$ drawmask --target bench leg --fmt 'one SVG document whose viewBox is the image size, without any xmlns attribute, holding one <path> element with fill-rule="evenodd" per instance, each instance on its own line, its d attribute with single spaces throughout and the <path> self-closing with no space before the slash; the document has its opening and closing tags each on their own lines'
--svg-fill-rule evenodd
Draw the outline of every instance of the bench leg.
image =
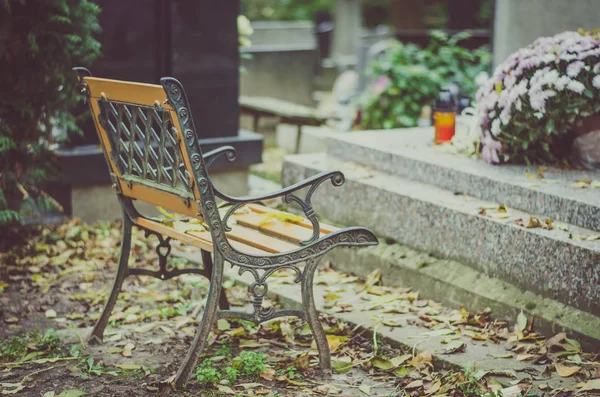
<svg viewBox="0 0 600 397">
<path fill-rule="evenodd" d="M 91 344 L 100 344 L 103 340 L 103 333 L 116 302 L 124 280 L 127 276 L 128 272 L 128 262 L 131 245 L 132 221 L 125 213 L 123 219 L 121 248 L 118 267 L 115 277 L 111 293 L 100 317 L 96 323 L 91 334 L 88 342 Z"/>
<path fill-rule="evenodd" d="M 326 335 L 320 322 L 314 301 L 313 290 L 313 283 L 314 275 L 318 265 L 320 258 L 308 260 L 304 270 L 301 286 L 302 304 L 307 317 L 306 319 L 308 323 L 315 341 L 319 354 L 320 367 L 325 376 L 331 376 L 332 372 L 330 351 Z"/>
<path fill-rule="evenodd" d="M 212 260 L 211 254 L 209 251 L 201 250 L 202 260 L 205 275 L 210 281 L 212 276 L 213 261 Z M 219 308 L 222 310 L 230 310 L 230 305 L 227 298 L 225 289 L 221 289 L 221 292 L 219 298 Z"/>
<path fill-rule="evenodd" d="M 197 363 L 198 358 L 204 347 L 210 332 L 217 319 L 217 309 L 220 295 L 222 288 L 222 283 L 224 263 L 221 253 L 215 252 L 210 282 L 210 286 L 205 308 L 201 322 L 186 356 L 181 365 L 177 373 L 169 382 L 173 388 L 178 389 L 184 385 L 195 368 Z"/>
</svg>

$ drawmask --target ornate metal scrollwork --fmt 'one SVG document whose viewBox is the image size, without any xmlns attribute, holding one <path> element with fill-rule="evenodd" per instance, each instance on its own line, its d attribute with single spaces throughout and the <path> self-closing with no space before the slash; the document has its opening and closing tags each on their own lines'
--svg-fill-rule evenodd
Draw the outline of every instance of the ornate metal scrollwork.
<svg viewBox="0 0 600 397">
<path fill-rule="evenodd" d="M 199 187 L 201 198 L 199 203 L 202 209 L 205 221 L 209 224 L 213 243 L 226 260 L 232 264 L 245 268 L 270 270 L 292 265 L 318 257 L 333 248 L 340 245 L 353 245 L 357 246 L 374 244 L 377 240 L 373 233 L 366 229 L 360 228 L 350 228 L 334 232 L 319 239 L 319 223 L 312 207 L 311 198 L 317 187 L 326 180 L 330 180 L 334 186 L 339 186 L 344 183 L 343 174 L 339 171 L 325 172 L 286 188 L 268 195 L 253 197 L 243 197 L 237 198 L 229 196 L 215 189 L 209 177 L 198 142 L 193 135 L 188 137 L 187 131 L 195 131 L 193 119 L 188 111 L 189 107 L 186 95 L 180 82 L 172 78 L 162 78 L 161 82 L 167 94 L 169 102 L 179 116 L 180 127 L 185 133 L 186 150 L 193 168 L 194 175 Z M 225 224 L 233 212 L 242 205 L 248 203 L 257 202 L 276 197 L 282 197 L 288 202 L 296 202 L 301 206 L 314 228 L 313 235 L 309 239 L 302 242 L 304 246 L 284 254 L 275 254 L 268 256 L 259 256 L 240 252 L 230 245 L 225 234 L 230 228 Z M 219 197 L 232 206 L 222 220 L 216 203 L 215 196 Z M 309 189 L 304 200 L 293 193 L 308 186 Z"/>
</svg>

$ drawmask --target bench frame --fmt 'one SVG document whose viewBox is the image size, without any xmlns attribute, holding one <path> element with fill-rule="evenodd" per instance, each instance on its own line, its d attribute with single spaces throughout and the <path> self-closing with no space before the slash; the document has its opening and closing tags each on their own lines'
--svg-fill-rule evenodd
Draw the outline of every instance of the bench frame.
<svg viewBox="0 0 600 397">
<path fill-rule="evenodd" d="M 81 88 L 86 94 L 123 211 L 121 252 L 113 287 L 105 307 L 92 332 L 90 342 L 100 343 L 125 278 L 131 275 L 145 275 L 165 280 L 186 273 L 204 274 L 211 281 L 202 319 L 188 352 L 176 374 L 164 382 L 172 388 L 182 387 L 194 369 L 211 330 L 218 319 L 237 318 L 258 323 L 282 316 L 297 316 L 308 322 L 318 349 L 321 370 L 326 375 L 331 375 L 330 351 L 325 333 L 319 321 L 313 295 L 313 277 L 322 256 L 336 246 L 365 246 L 377 244 L 377 238 L 369 229 L 354 227 L 338 230 L 321 237 L 319 221 L 311 203 L 312 195 L 321 183 L 329 180 L 335 187 L 344 184 L 344 175 L 340 171 L 324 172 L 270 194 L 251 197 L 233 197 L 221 192 L 213 185 L 208 174 L 208 167 L 217 157 L 225 155 L 229 161 L 235 160 L 235 150 L 231 147 L 224 147 L 202 154 L 187 98 L 181 83 L 173 78 L 161 78 L 161 84 L 167 99 L 144 97 L 147 92 L 159 93 L 161 87 L 93 78 L 87 69 L 76 67 Z M 135 108 L 153 103 L 157 112 L 168 112 L 171 117 L 170 123 L 162 121 L 161 128 L 167 128 L 176 137 L 173 143 L 181 149 L 183 173 L 190 179 L 184 183 L 191 189 L 193 197 L 181 195 L 164 196 L 171 188 L 142 180 L 132 180 L 121 173 L 115 164 L 119 161 L 109 139 L 112 128 L 118 140 L 120 132 L 108 120 L 109 116 L 98 105 L 104 101 L 107 110 L 119 103 Z M 249 203 L 258 203 L 279 197 L 289 204 L 298 204 L 313 227 L 313 235 L 308 239 L 300 242 L 300 247 L 289 252 L 266 255 L 257 255 L 241 252 L 231 245 L 225 233 L 231 230 L 227 222 L 236 210 Z M 139 213 L 132 202 L 137 199 L 160 205 L 164 200 L 150 199 L 153 190 L 161 191 L 162 197 L 172 197 L 171 209 L 184 208 L 181 213 L 201 219 L 208 225 L 212 241 L 213 255 L 205 248 L 201 252 L 204 269 L 199 268 L 167 270 L 167 258 L 171 251 L 170 241 L 173 237 L 187 243 L 184 233 L 172 231 Z M 263 300 L 268 291 L 267 278 L 281 268 L 295 272 L 295 283 L 301 283 L 302 309 L 262 309 Z M 230 310 L 222 286 L 225 261 L 239 268 L 239 274 L 250 273 L 255 281 L 248 287 L 253 297 L 253 313 Z M 146 236 L 154 235 L 160 240 L 156 249 L 159 259 L 159 271 L 128 267 L 133 225 L 146 231 Z M 117 93 L 125 93 L 119 98 L 111 98 L 111 93 L 92 94 L 87 84 L 93 80 L 114 84 Z M 217 197 L 229 208 L 221 219 Z M 307 191 L 303 198 L 296 193 L 303 189 Z M 144 195 L 134 193 L 143 188 Z M 305 262 L 304 269 L 299 268 Z"/>
</svg>

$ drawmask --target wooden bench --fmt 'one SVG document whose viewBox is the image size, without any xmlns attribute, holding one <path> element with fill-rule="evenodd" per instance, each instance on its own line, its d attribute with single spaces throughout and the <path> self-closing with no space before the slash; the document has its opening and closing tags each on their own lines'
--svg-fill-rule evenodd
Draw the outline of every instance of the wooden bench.
<svg viewBox="0 0 600 397">
<path fill-rule="evenodd" d="M 336 171 L 322 173 L 271 194 L 253 197 L 232 197 L 218 190 L 209 178 L 208 167 L 220 155 L 232 161 L 236 158 L 233 147 L 223 147 L 204 154 L 201 149 L 185 92 L 181 84 L 173 78 L 162 78 L 160 86 L 95 78 L 85 69 L 76 67 L 82 91 L 86 94 L 123 213 L 121 253 L 113 288 L 105 307 L 90 336 L 90 342 L 101 343 L 104 331 L 125 278 L 130 275 L 145 275 L 166 279 L 187 273 L 205 274 L 211 281 L 202 319 L 188 352 L 175 375 L 165 382 L 173 388 L 182 387 L 195 367 L 213 325 L 220 318 L 239 318 L 259 323 L 279 316 L 297 316 L 307 320 L 318 348 L 321 370 L 327 374 L 331 373 L 330 354 L 326 337 L 318 318 L 313 298 L 313 277 L 321 257 L 335 246 L 365 246 L 377 244 L 377 238 L 367 229 L 354 227 L 341 230 L 320 224 L 311 204 L 311 198 L 319 184 L 328 181 L 339 187 L 344 181 L 343 173 Z M 268 289 L 267 277 L 282 269 L 295 272 L 295 283 L 301 283 L 302 310 L 263 309 L 262 304 Z M 253 299 L 253 313 L 229 310 L 222 286 L 224 261 L 239 267 L 239 273 L 249 272 L 256 280 L 248 287 Z M 133 225 L 158 238 L 158 271 L 128 267 Z M 142 214 L 135 209 L 136 199 L 150 203 L 206 224 L 207 230 L 185 232 Z M 200 248 L 204 269 L 193 268 L 169 270 L 167 264 L 172 239 Z M 275 211 L 258 203 L 280 196 L 286 203 L 299 205 L 306 217 L 293 222 L 275 220 L 265 223 L 266 214 Z M 297 195 L 302 188 L 306 195 Z"/>
<path fill-rule="evenodd" d="M 301 143 L 302 131 L 302 127 L 306 125 L 311 126 L 320 126 L 325 124 L 327 120 L 323 117 L 318 115 L 315 109 L 274 98 L 264 97 L 240 96 L 239 101 L 240 109 L 242 114 L 250 114 L 253 118 L 253 130 L 258 133 L 260 118 L 264 116 L 271 117 L 278 117 L 281 123 L 294 125 L 297 127 L 296 146 L 295 153 L 299 153 Z"/>
</svg>

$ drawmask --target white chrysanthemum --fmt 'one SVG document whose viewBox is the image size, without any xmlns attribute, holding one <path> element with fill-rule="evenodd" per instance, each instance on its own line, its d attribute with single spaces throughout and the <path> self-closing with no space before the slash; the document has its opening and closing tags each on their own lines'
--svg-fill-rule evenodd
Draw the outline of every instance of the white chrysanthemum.
<svg viewBox="0 0 600 397">
<path fill-rule="evenodd" d="M 568 84 L 571 80 L 568 76 L 562 76 L 555 82 L 554 87 L 559 91 L 563 91 L 564 89 Z"/>
<path fill-rule="evenodd" d="M 571 80 L 567 85 L 567 88 L 570 90 L 579 94 L 583 93 L 584 89 L 585 91 L 585 86 L 584 84 L 580 82 L 575 80 Z"/>
<path fill-rule="evenodd" d="M 490 131 L 493 136 L 498 136 L 500 133 L 500 120 L 495 118 L 491 124 L 491 129 Z"/>
<path fill-rule="evenodd" d="M 569 77 L 575 77 L 584 69 L 589 71 L 589 67 L 584 64 L 585 63 L 581 61 L 577 61 L 572 63 L 567 66 L 566 72 Z"/>
<path fill-rule="evenodd" d="M 595 88 L 600 89 L 600 75 L 596 75 L 592 80 L 592 84 Z"/>
</svg>

